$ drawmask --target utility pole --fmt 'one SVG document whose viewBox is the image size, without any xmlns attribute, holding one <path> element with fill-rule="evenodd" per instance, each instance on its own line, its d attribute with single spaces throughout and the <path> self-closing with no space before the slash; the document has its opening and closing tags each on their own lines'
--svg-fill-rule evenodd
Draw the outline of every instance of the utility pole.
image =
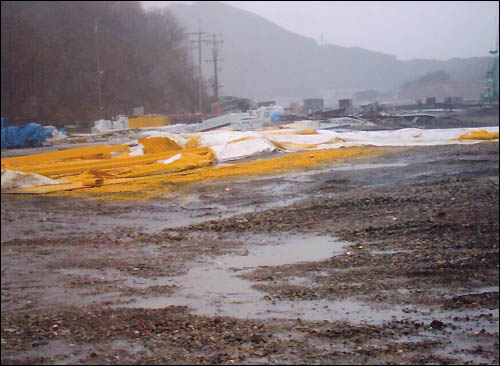
<svg viewBox="0 0 500 366">
<path fill-rule="evenodd" d="M 218 71 L 221 71 L 218 67 L 218 61 L 223 61 L 223 59 L 219 59 L 218 56 L 218 45 L 222 44 L 223 42 L 220 38 L 218 41 L 216 33 L 212 35 L 213 39 L 214 40 L 208 41 L 208 42 L 212 44 L 212 59 L 206 60 L 208 62 L 213 62 L 214 66 L 214 78 L 213 87 L 214 95 L 217 101 L 219 98 L 219 89 L 221 86 L 218 82 Z"/>
<path fill-rule="evenodd" d="M 197 43 L 198 45 L 198 67 L 199 85 L 198 106 L 198 110 L 201 114 L 202 110 L 202 82 L 203 84 L 202 75 L 202 36 L 207 33 L 201 31 L 201 25 L 199 20 L 198 22 L 198 32 L 188 33 L 191 35 L 196 35 L 198 39 L 192 40 L 193 43 Z"/>
<path fill-rule="evenodd" d="M 94 31 L 95 37 L 95 50 L 96 56 L 97 78 L 97 86 L 98 98 L 99 114 L 101 118 L 104 118 L 103 112 L 102 93 L 102 85 L 101 81 L 103 72 L 101 69 L 99 53 L 98 44 L 98 33 L 108 32 L 110 31 L 100 30 L 99 29 L 98 21 L 99 19 L 98 17 L 95 21 Z"/>
<path fill-rule="evenodd" d="M 102 113 L 103 108 L 102 103 L 101 80 L 101 76 L 102 70 L 101 70 L 99 54 L 98 45 L 98 21 L 96 18 L 95 23 L 94 31 L 95 35 L 95 50 L 96 56 L 97 78 L 97 84 L 98 98 L 99 114 L 102 119 Z"/>
</svg>

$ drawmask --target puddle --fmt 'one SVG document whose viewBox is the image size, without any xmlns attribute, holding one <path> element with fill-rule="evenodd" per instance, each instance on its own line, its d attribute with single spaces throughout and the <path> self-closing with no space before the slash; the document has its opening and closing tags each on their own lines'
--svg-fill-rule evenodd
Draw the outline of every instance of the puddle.
<svg viewBox="0 0 500 366">
<path fill-rule="evenodd" d="M 411 253 L 415 251 L 413 250 L 370 250 L 369 253 L 373 255 L 381 255 L 392 254 L 407 253 Z"/>
<path fill-rule="evenodd" d="M 319 261 L 344 252 L 343 247 L 349 243 L 335 241 L 332 237 L 324 236 L 317 236 L 311 237 L 295 236 L 282 240 L 283 243 L 271 244 L 255 246 L 247 249 L 247 254 L 238 256 L 232 255 L 227 255 L 216 257 L 216 264 L 228 268 L 242 268 L 264 266 L 275 266 L 300 262 Z"/>
<path fill-rule="evenodd" d="M 72 344 L 64 340 L 59 340 L 55 339 L 53 340 L 49 340 L 45 342 L 32 342 L 36 345 L 31 349 L 26 350 L 23 354 L 26 364 L 28 364 L 30 359 L 39 357 L 46 358 L 55 358 L 54 363 L 56 365 L 73 365 L 82 362 L 94 348 L 92 346 Z M 1 357 L 7 356 L 8 351 Z"/>
<path fill-rule="evenodd" d="M 377 163 L 355 164 L 344 164 L 336 166 L 333 170 L 338 170 L 336 171 L 343 170 L 351 170 L 372 169 L 386 168 L 393 167 L 402 167 L 410 165 L 406 163 L 395 162 L 397 163 Z"/>
<path fill-rule="evenodd" d="M 209 258 L 205 257 L 185 274 L 176 278 L 168 278 L 169 285 L 179 285 L 179 290 L 171 296 L 140 298 L 131 298 L 134 302 L 129 304 L 112 306 L 117 307 L 121 306 L 137 308 L 162 308 L 173 305 L 178 306 L 189 306 L 194 314 L 210 316 L 228 316 L 238 318 L 264 319 L 269 318 L 294 319 L 298 318 L 311 321 L 345 321 L 355 324 L 366 323 L 381 325 L 389 321 L 404 319 L 429 324 L 436 319 L 452 325 L 464 333 L 479 332 L 486 327 L 486 331 L 494 331 L 498 325 L 498 309 L 482 310 L 457 310 L 453 311 L 435 310 L 416 306 L 385 304 L 374 305 L 353 299 L 331 300 L 278 301 L 274 302 L 264 299 L 266 294 L 251 287 L 253 283 L 237 276 L 259 266 L 274 266 L 300 262 L 319 261 L 343 253 L 350 243 L 337 241 L 333 238 L 325 236 L 291 236 L 283 238 L 266 235 L 245 237 L 245 241 L 255 244 L 243 248 L 243 255 L 226 255 Z M 473 318 L 486 312 L 493 317 L 489 325 L 473 321 L 467 322 L 451 320 L 456 316 Z M 156 281 L 165 281 L 163 277 Z"/>
<path fill-rule="evenodd" d="M 173 305 L 191 306 L 195 314 L 206 315 L 224 315 L 236 317 L 254 318 L 275 316 L 290 317 L 287 313 L 295 309 L 296 303 L 274 305 L 261 299 L 265 294 L 252 288 L 252 282 L 237 276 L 243 272 L 259 266 L 273 266 L 301 262 L 318 261 L 326 259 L 344 252 L 343 248 L 347 244 L 325 236 L 291 236 L 280 240 L 267 236 L 265 245 L 254 245 L 246 248 L 244 255 L 225 255 L 212 258 L 193 268 L 186 274 L 177 278 L 173 282 L 182 288 L 171 297 L 153 297 L 145 299 L 140 299 L 126 307 L 155 308 L 161 308 Z M 291 317 L 305 316 L 300 311 Z M 311 304 L 305 307 L 307 312 L 310 306 L 314 307 L 317 305 Z M 263 238 L 255 236 L 260 240 Z"/>
<path fill-rule="evenodd" d="M 499 291 L 499 287 L 497 286 L 484 286 L 486 287 L 481 287 L 476 289 L 467 291 L 462 293 L 454 293 L 453 296 L 462 295 L 467 295 L 480 294 L 490 292 L 497 292 Z"/>
<path fill-rule="evenodd" d="M 498 292 L 498 287 L 492 286 L 485 286 L 480 288 L 472 289 L 453 289 L 453 293 L 452 291 L 451 294 L 449 289 L 440 287 L 441 288 L 430 288 L 425 291 L 432 291 L 441 296 L 446 298 L 450 298 L 458 296 L 470 295 L 474 295 L 486 293 L 491 292 Z M 400 288 L 396 290 L 401 294 L 407 294 L 423 292 L 420 290 L 411 290 L 404 288 Z"/>
</svg>

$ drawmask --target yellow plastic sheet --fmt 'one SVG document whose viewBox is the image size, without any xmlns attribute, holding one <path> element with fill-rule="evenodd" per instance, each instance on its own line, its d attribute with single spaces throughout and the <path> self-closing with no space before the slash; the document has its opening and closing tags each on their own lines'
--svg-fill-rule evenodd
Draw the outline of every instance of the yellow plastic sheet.
<svg viewBox="0 0 500 366">
<path fill-rule="evenodd" d="M 491 132 L 484 130 L 473 130 L 466 134 L 461 135 L 458 139 L 459 140 L 492 140 L 499 139 L 499 133 L 497 132 Z"/>
<path fill-rule="evenodd" d="M 92 169 L 97 170 L 117 168 L 139 165 L 151 164 L 161 160 L 170 158 L 177 153 L 174 151 L 164 153 L 143 155 L 143 156 L 104 159 L 101 161 L 94 160 L 86 161 L 64 162 L 56 164 L 45 164 L 38 166 L 32 166 L 20 167 L 18 170 L 25 172 L 40 174 L 48 177 L 55 178 L 70 175 L 76 175 Z M 36 154 L 32 157 L 36 158 Z"/>
<path fill-rule="evenodd" d="M 22 189 L 27 193 L 43 193 L 58 192 L 57 186 L 60 186 L 60 194 L 65 195 L 69 194 L 73 196 L 94 197 L 105 199 L 147 199 L 169 192 L 174 186 L 211 181 L 215 180 L 236 178 L 243 176 L 253 176 L 284 173 L 286 172 L 313 168 L 323 163 L 335 161 L 340 161 L 357 156 L 380 153 L 386 150 L 379 148 L 346 148 L 342 149 L 333 149 L 287 154 L 276 158 L 255 160 L 256 161 L 215 166 L 211 166 L 208 155 L 204 166 L 198 169 L 199 163 L 194 164 L 194 159 L 187 157 L 185 161 L 178 160 L 169 168 L 173 170 L 169 173 L 166 166 L 166 171 L 160 174 L 131 178 L 115 178 L 128 176 L 124 170 L 113 179 L 105 178 L 102 184 L 94 187 L 89 187 L 80 182 L 63 185 L 36 187 Z M 175 163 L 179 164 L 183 169 L 175 172 Z M 189 162 L 193 163 L 192 169 L 188 169 Z M 71 191 L 71 193 L 66 193 L 62 191 Z"/>
<path fill-rule="evenodd" d="M 140 143 L 144 146 L 143 150 L 145 154 L 149 154 L 160 153 L 171 151 L 182 150 L 182 147 L 178 145 L 175 141 L 167 137 L 150 137 L 148 138 L 139 138 L 138 141 Z"/>
<path fill-rule="evenodd" d="M 201 135 L 196 136 L 192 137 L 191 137 L 185 145 L 184 147 L 187 149 L 190 149 L 199 147 L 199 141 L 201 137 Z"/>
<path fill-rule="evenodd" d="M 215 160 L 215 156 L 209 148 L 201 148 L 180 152 L 180 158 L 168 164 L 166 164 L 159 162 L 143 165 L 132 165 L 120 168 L 102 169 L 91 169 L 90 173 L 97 177 L 117 179 L 115 178 L 131 178 L 155 175 L 164 174 L 198 168 L 213 164 Z"/>
<path fill-rule="evenodd" d="M 1 169 L 7 169 L 20 170 L 19 167 L 26 167 L 32 165 L 40 166 L 42 164 L 60 161 L 66 161 L 74 159 L 111 159 L 112 153 L 121 152 L 129 152 L 130 148 L 126 145 L 109 146 L 103 145 L 95 145 L 93 146 L 83 147 L 57 151 L 44 153 L 33 155 L 3 158 L 1 160 Z"/>
<path fill-rule="evenodd" d="M 139 116 L 139 117 L 128 119 L 128 128 L 136 128 L 153 127 L 157 127 L 164 126 L 168 125 L 170 121 L 169 117 L 165 116 L 148 115 Z"/>
</svg>

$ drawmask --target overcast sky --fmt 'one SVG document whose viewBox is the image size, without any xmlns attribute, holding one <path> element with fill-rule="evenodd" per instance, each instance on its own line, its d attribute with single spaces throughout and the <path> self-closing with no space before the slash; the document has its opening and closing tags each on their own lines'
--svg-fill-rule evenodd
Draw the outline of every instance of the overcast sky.
<svg viewBox="0 0 500 366">
<path fill-rule="evenodd" d="M 232 6 L 255 13 L 290 31 L 313 38 L 319 43 L 326 43 L 349 47 L 358 47 L 397 56 L 401 60 L 419 58 L 444 60 L 456 57 L 464 57 L 487 56 L 490 49 L 495 48 L 498 25 L 499 1 L 493 1 L 404 1 L 400 2 L 388 1 L 351 1 L 347 2 L 335 1 L 220 1 Z M 154 2 L 142 1 L 147 7 L 178 2 L 189 4 L 193 1 L 162 1 Z"/>
</svg>

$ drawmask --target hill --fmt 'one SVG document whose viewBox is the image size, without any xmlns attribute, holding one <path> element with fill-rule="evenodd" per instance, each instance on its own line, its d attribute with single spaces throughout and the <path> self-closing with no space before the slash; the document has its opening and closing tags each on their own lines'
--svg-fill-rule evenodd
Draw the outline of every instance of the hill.
<svg viewBox="0 0 500 366">
<path fill-rule="evenodd" d="M 174 3 L 169 7 L 182 26 L 189 32 L 197 31 L 199 19 L 203 32 L 223 34 L 224 43 L 220 50 L 223 59 L 221 76 L 222 86 L 222 95 L 232 95 L 249 97 L 257 100 L 274 99 L 324 97 L 327 105 L 335 103 L 338 98 L 351 97 L 356 91 L 370 89 L 395 94 L 404 83 L 434 71 L 443 70 L 450 75 L 452 81 L 459 82 L 471 81 L 482 82 L 490 61 L 490 57 L 481 57 L 462 59 L 457 58 L 444 61 L 423 59 L 406 61 L 400 61 L 394 56 L 355 47 L 350 48 L 333 45 L 318 45 L 315 40 L 288 31 L 257 15 L 225 4 L 214 2 L 198 2 L 191 5 Z M 204 64 L 204 79 L 212 76 L 212 65 Z M 204 48 L 204 54 L 208 59 L 209 49 Z"/>
</svg>

